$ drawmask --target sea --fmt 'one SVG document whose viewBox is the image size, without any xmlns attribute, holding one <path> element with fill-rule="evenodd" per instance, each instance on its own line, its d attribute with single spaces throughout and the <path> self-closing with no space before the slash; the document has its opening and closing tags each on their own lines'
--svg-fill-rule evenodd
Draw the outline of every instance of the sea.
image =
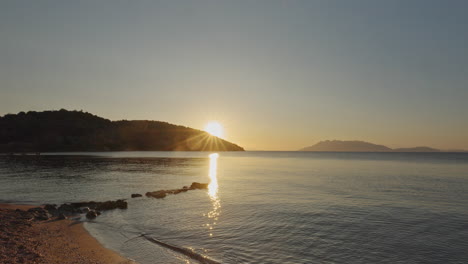
<svg viewBox="0 0 468 264">
<path fill-rule="evenodd" d="M 101 244 L 141 264 L 164 263 L 415 263 L 468 263 L 468 153 L 324 153 L 302 152 L 245 152 L 112 152 L 50 153 L 38 155 L 0 156 L 0 202 L 28 204 L 36 204 L 127 199 L 128 209 L 106 211 L 94 220 L 88 220 L 83 216 L 76 217 Z M 192 182 L 209 183 L 208 190 L 193 190 L 159 199 L 145 197 L 146 192 L 190 186 Z M 131 198 L 131 194 L 139 193 L 144 197 Z"/>
</svg>

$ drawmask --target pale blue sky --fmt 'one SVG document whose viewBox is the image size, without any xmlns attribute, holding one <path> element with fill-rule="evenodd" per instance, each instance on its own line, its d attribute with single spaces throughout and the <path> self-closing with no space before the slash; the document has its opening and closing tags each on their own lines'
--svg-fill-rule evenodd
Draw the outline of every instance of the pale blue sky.
<svg viewBox="0 0 468 264">
<path fill-rule="evenodd" d="M 294 150 L 327 139 L 359 139 L 396 147 L 425 145 L 442 148 L 468 148 L 468 1 L 393 0 L 343 1 L 323 0 L 319 1 L 99 1 L 0 1 L 0 115 L 22 111 L 56 109 L 82 109 L 110 119 L 146 119 L 161 120 L 202 129 L 208 120 L 218 120 L 225 126 L 226 138 L 250 149 Z"/>
</svg>

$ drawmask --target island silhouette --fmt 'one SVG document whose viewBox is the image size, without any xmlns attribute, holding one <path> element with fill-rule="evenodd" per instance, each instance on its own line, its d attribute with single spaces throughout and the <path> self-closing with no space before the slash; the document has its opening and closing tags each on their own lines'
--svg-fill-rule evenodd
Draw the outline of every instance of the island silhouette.
<svg viewBox="0 0 468 264">
<path fill-rule="evenodd" d="M 0 118 L 0 152 L 6 153 L 21 152 L 65 152 L 88 151 L 243 151 L 243 148 L 235 144 L 214 136 L 204 131 L 160 121 L 137 120 L 131 121 L 124 120 L 118 121 L 113 121 L 82 111 L 70 111 L 62 109 L 57 111 L 46 111 L 38 112 L 32 111 L 15 114 L 6 114 Z"/>
<path fill-rule="evenodd" d="M 314 145 L 300 149 L 299 151 L 322 152 L 441 152 L 441 150 L 429 147 L 423 146 L 414 147 L 410 148 L 399 148 L 393 149 L 383 145 L 379 145 L 363 141 L 359 141 L 355 140 L 353 141 L 331 140 L 327 140 L 318 142 Z"/>
</svg>

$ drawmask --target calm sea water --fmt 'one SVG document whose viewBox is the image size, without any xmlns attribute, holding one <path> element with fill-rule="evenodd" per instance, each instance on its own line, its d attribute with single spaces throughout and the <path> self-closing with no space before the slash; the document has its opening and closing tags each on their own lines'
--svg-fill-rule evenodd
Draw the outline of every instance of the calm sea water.
<svg viewBox="0 0 468 264">
<path fill-rule="evenodd" d="M 128 197 L 129 209 L 105 212 L 94 221 L 85 221 L 85 227 L 104 245 L 140 263 L 198 263 L 190 257 L 149 241 L 143 235 L 179 248 L 188 249 L 221 263 L 468 263 L 468 154 L 460 153 L 335 153 L 267 152 L 219 153 L 219 157 L 207 153 L 189 152 L 113 152 L 109 153 L 83 153 L 9 157 L 0 155 L 0 202 L 57 203 L 90 200 L 100 201 Z M 184 187 L 195 182 L 211 182 L 209 190 L 196 190 L 169 196 L 163 199 L 141 198 L 130 199 L 130 194 Z"/>
</svg>

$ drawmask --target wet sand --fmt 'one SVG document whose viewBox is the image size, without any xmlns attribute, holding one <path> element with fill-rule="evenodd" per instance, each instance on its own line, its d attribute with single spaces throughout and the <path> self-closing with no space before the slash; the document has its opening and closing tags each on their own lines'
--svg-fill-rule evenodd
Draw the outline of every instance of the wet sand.
<svg viewBox="0 0 468 264">
<path fill-rule="evenodd" d="M 115 252 L 104 247 L 84 229 L 82 223 L 71 220 L 46 220 L 44 221 L 32 220 L 24 210 L 37 206 L 27 205 L 0 204 L 0 263 L 9 263 L 14 264 L 18 263 L 81 264 L 87 263 L 100 264 L 135 264 L 135 262 L 126 259 L 122 257 Z M 16 208 L 22 210 L 17 212 Z"/>
</svg>

